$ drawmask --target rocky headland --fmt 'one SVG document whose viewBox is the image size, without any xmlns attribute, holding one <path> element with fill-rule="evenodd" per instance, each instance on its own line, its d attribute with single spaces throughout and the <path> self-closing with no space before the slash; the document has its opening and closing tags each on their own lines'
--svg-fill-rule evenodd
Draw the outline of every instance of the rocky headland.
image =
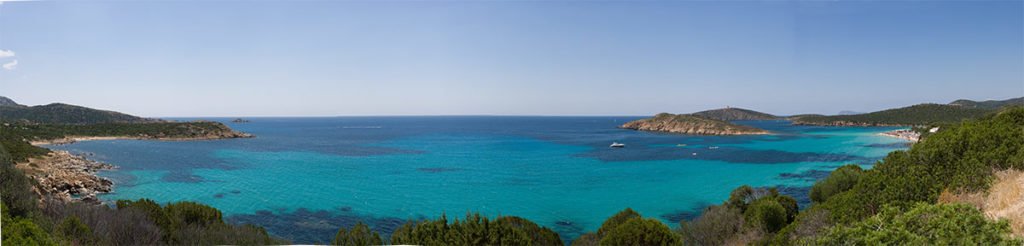
<svg viewBox="0 0 1024 246">
<path fill-rule="evenodd" d="M 768 131 L 752 127 L 734 124 L 726 121 L 712 119 L 694 115 L 661 113 L 651 118 L 643 119 L 629 122 L 620 126 L 620 128 L 647 131 L 665 132 L 672 133 L 698 135 L 752 135 L 771 134 Z"/>
<path fill-rule="evenodd" d="M 63 201 L 79 200 L 85 202 L 98 203 L 97 194 L 111 192 L 114 183 L 106 178 L 96 175 L 98 171 L 116 168 L 112 165 L 89 160 L 83 157 L 72 154 L 66 151 L 52 151 L 47 155 L 30 159 L 26 162 L 15 165 L 38 183 L 36 192 L 42 195 L 48 195 Z"/>
</svg>

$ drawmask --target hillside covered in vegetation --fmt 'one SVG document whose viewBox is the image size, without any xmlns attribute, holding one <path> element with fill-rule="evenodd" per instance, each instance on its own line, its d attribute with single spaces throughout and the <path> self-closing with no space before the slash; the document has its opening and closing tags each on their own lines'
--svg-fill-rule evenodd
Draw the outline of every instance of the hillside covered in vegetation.
<svg viewBox="0 0 1024 246">
<path fill-rule="evenodd" d="M 15 101 L 9 98 L 2 96 L 0 96 L 0 106 L 25 106 L 15 102 Z"/>
<path fill-rule="evenodd" d="M 969 108 L 992 109 L 997 109 L 1005 107 L 1014 106 L 1024 106 L 1024 97 L 1017 98 L 1013 98 L 1004 100 L 995 100 L 977 101 L 962 99 L 951 102 L 950 105 L 956 105 Z"/>
<path fill-rule="evenodd" d="M 654 117 L 628 122 L 620 126 L 620 128 L 647 131 L 665 132 L 670 133 L 701 135 L 740 135 L 763 134 L 768 134 L 769 132 L 764 130 L 752 127 L 740 125 L 725 121 L 707 118 L 700 116 L 684 114 L 678 114 L 660 113 Z"/>
<path fill-rule="evenodd" d="M 45 124 L 85 124 L 108 123 L 130 123 L 159 122 L 162 120 L 143 118 L 112 111 L 94 109 L 80 106 L 58 103 L 36 106 L 27 106 L 21 105 L 6 97 L 0 97 L 0 122 L 11 122 Z"/>
<path fill-rule="evenodd" d="M 979 118 L 980 117 L 993 112 L 993 110 L 977 108 L 971 108 L 954 105 L 940 104 L 919 104 L 907 107 L 886 110 L 863 114 L 826 116 L 818 115 L 809 115 L 790 117 L 794 124 L 807 125 L 852 126 L 907 126 L 948 124 L 958 123 L 964 120 Z"/>
<path fill-rule="evenodd" d="M 691 115 L 700 116 L 706 118 L 725 121 L 746 120 L 775 120 L 780 119 L 780 117 L 773 115 L 752 110 L 740 108 L 728 107 L 726 108 L 709 110 L 693 113 Z"/>
</svg>

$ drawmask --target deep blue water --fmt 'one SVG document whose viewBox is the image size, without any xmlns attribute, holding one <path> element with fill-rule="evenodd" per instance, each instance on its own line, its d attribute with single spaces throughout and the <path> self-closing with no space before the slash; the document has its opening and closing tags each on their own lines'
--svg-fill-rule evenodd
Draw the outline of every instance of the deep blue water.
<svg viewBox="0 0 1024 246">
<path fill-rule="evenodd" d="M 100 196 L 105 200 L 149 198 L 161 202 L 188 200 L 209 204 L 224 211 L 228 221 L 266 226 L 271 233 L 302 243 L 329 241 L 339 227 L 351 225 L 361 220 L 386 233 L 408 219 L 461 216 L 468 211 L 478 211 L 490 215 L 517 215 L 554 229 L 569 240 L 586 231 L 596 230 L 605 218 L 627 207 L 676 227 L 679 220 L 692 218 L 708 205 L 723 202 L 733 188 L 743 185 L 778 188 L 807 204 L 807 187 L 839 165 L 854 163 L 868 167 L 890 151 L 905 148 L 902 140 L 875 135 L 894 128 L 792 126 L 787 121 L 744 121 L 739 123 L 774 131 L 774 135 L 713 137 L 654 133 L 617 129 L 617 125 L 642 117 L 544 117 L 462 116 L 446 117 L 252 118 L 250 123 L 231 123 L 221 118 L 205 119 L 225 122 L 237 130 L 256 134 L 257 138 L 182 142 L 124 140 L 80 142 L 51 148 L 93 153 L 92 158 L 121 167 L 101 174 L 116 180 L 115 192 Z M 613 141 L 627 144 L 627 148 L 615 149 L 607 147 Z"/>
</svg>

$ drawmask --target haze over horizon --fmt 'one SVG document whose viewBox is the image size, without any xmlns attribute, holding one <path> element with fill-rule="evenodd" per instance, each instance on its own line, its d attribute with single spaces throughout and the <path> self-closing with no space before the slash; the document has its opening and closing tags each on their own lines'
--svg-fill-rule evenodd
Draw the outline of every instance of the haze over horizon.
<svg viewBox="0 0 1024 246">
<path fill-rule="evenodd" d="M 730 106 L 783 115 L 806 113 L 835 114 L 842 110 L 866 112 L 921 103 L 947 103 L 956 99 L 999 100 L 1024 96 L 1024 10 L 1022 1 L 954 2 L 615 2 L 473 2 L 451 1 L 396 2 L 84 2 L 43 1 L 37 2 L 2 2 L 0 12 L 0 94 L 28 106 L 60 102 L 150 117 L 410 115 L 649 115 L 660 112 L 686 113 Z"/>
</svg>

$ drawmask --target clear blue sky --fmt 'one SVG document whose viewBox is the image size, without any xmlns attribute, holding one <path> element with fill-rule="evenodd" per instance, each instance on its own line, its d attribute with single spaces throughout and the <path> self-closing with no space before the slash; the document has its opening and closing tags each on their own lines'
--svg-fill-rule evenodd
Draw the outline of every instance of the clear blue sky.
<svg viewBox="0 0 1024 246">
<path fill-rule="evenodd" d="M 841 110 L 869 111 L 924 102 L 948 102 L 958 98 L 999 99 L 1024 96 L 1024 1 L 804 1 L 800 2 L 708 1 L 571 1 L 412 1 L 204 2 L 41 1 L 0 3 L 0 65 L 0 93 L 24 104 L 70 103 L 146 116 L 294 116 L 484 114 L 517 115 L 648 115 L 659 112 L 688 112 L 727 106 L 744 107 L 778 114 L 835 113 Z"/>
</svg>

